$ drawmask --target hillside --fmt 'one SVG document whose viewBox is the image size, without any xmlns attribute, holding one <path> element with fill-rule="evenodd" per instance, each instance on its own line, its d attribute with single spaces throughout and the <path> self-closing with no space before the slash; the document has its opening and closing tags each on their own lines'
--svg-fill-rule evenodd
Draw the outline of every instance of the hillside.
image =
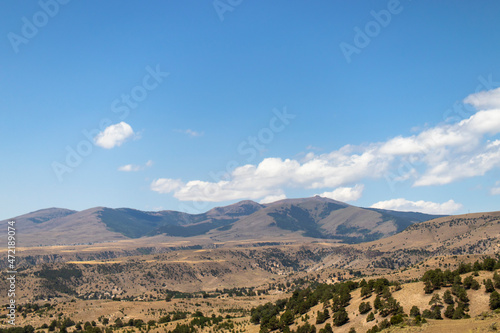
<svg viewBox="0 0 500 333">
<path fill-rule="evenodd" d="M 207 236 L 214 242 L 258 239 L 263 237 L 286 238 L 286 237 L 331 239 L 347 243 L 357 243 L 380 239 L 394 234 L 415 223 L 424 221 L 437 217 L 433 215 L 361 208 L 333 200 L 316 196 L 312 198 L 294 199 L 287 199 L 268 204 L 259 204 L 252 201 L 243 201 L 227 206 L 214 208 L 202 214 L 191 214 L 174 211 L 147 212 L 133 209 L 97 207 L 77 212 L 69 210 L 54 208 L 42 210 L 13 218 L 18 222 L 19 232 L 23 233 L 23 246 L 95 243 L 164 235 L 170 237 L 190 238 L 200 236 Z"/>
<path fill-rule="evenodd" d="M 379 240 L 358 244 L 347 244 L 310 237 L 297 237 L 298 231 L 291 232 L 292 237 L 278 239 L 271 235 L 265 238 L 214 243 L 209 232 L 203 236 L 178 238 L 162 235 L 95 244 L 20 248 L 17 258 L 19 270 L 16 296 L 27 317 L 19 322 L 37 327 L 54 320 L 56 312 L 80 321 L 108 318 L 111 325 L 119 318 L 128 322 L 139 318 L 145 322 L 154 320 L 157 326 L 150 327 L 151 333 L 172 330 L 178 325 L 195 326 L 197 332 L 230 331 L 259 332 L 263 325 L 265 333 L 279 323 L 289 301 L 289 308 L 296 312 L 286 320 L 291 331 L 304 332 L 308 324 L 327 331 L 327 323 L 337 332 L 366 332 L 376 325 L 380 329 L 384 326 L 393 331 L 466 332 L 472 329 L 489 330 L 500 317 L 488 308 L 489 296 L 484 281 L 491 278 L 500 287 L 500 279 L 493 274 L 500 266 L 500 212 L 443 217 L 409 226 L 402 232 Z M 355 211 L 355 207 L 318 198 L 279 202 L 274 208 L 287 210 L 300 209 L 308 213 L 313 220 L 342 211 Z M 448 304 L 440 308 L 443 319 L 434 319 L 435 311 L 429 303 L 434 293 L 445 299 L 444 291 L 453 291 L 454 310 L 461 319 L 449 319 L 445 315 Z M 251 205 L 212 210 L 209 216 L 217 218 L 231 214 L 244 214 L 253 209 L 242 221 L 254 214 L 276 213 L 272 204 L 264 207 Z M 208 326 L 197 326 L 196 311 L 214 321 Z M 340 307 L 344 308 L 349 321 L 335 328 Z M 414 305 L 419 308 L 421 317 L 404 316 L 391 319 L 403 311 L 407 316 Z M 83 212 L 76 212 L 38 224 L 55 223 Z M 370 303 L 371 310 L 360 314 L 360 303 Z M 1 300 L 6 302 L 7 284 L 0 287 Z M 34 303 L 48 307 L 36 312 L 31 310 Z M 363 278 L 372 287 L 369 292 L 363 289 Z M 274 313 L 270 317 L 255 315 L 259 313 Z M 170 321 L 158 322 L 167 315 L 171 316 Z M 85 213 L 102 212 L 102 207 Z M 302 219 L 290 214 L 296 223 Z M 374 320 L 366 320 L 372 311 Z M 465 287 L 468 301 L 462 294 Z M 134 212 L 136 218 L 145 218 Z"/>
<path fill-rule="evenodd" d="M 134 326 L 138 328 L 146 328 L 152 332 L 189 332 L 214 332 L 231 332 L 235 327 L 241 332 L 331 332 L 330 327 L 336 332 L 379 332 L 388 329 L 393 332 L 468 332 L 473 329 L 483 332 L 494 331 L 500 316 L 490 309 L 490 300 L 495 289 L 500 291 L 499 261 L 490 257 L 480 256 L 469 258 L 464 256 L 450 259 L 448 263 L 460 264 L 459 268 L 447 273 L 440 269 L 428 268 L 418 276 L 417 281 L 406 283 L 395 276 L 372 276 L 333 283 L 324 283 L 314 274 L 257 286 L 247 286 L 248 281 L 232 276 L 233 280 L 246 286 L 229 288 L 213 286 L 205 291 L 181 292 L 160 285 L 165 278 L 156 271 L 143 266 L 149 261 L 130 260 L 124 272 L 114 262 L 89 264 L 85 263 L 41 267 L 22 273 L 20 289 L 44 295 L 39 302 L 36 297 L 23 305 L 18 311 L 24 315 L 18 319 L 18 325 L 31 325 L 38 328 L 55 321 L 68 322 L 68 331 L 74 331 L 75 323 L 94 320 L 103 329 L 108 325 L 122 333 Z M 180 265 L 176 270 L 162 268 L 162 272 L 176 272 L 178 281 L 195 278 L 188 269 L 189 265 L 169 261 L 171 266 Z M 66 293 L 69 297 L 59 298 L 53 296 Z M 179 325 L 185 325 L 184 330 L 173 330 Z M 131 280 L 127 286 L 122 284 L 127 280 Z M 434 288 L 427 291 L 428 283 Z M 489 279 L 490 287 L 483 282 Z M 203 281 L 198 281 L 199 286 L 204 285 Z M 205 265 L 210 265 L 209 260 L 205 260 Z M 71 318 L 74 322 L 70 322 L 64 319 Z M 0 314 L 7 313 L 5 308 Z M 166 263 L 158 261 L 156 265 Z"/>
<path fill-rule="evenodd" d="M 376 241 L 367 245 L 369 249 L 381 251 L 386 251 L 419 249 L 431 252 L 435 254 L 493 253 L 497 251 L 500 245 L 500 212 L 492 212 L 488 213 L 482 213 L 458 215 L 440 218 L 412 225 L 407 228 L 402 232 L 389 238 Z"/>
<path fill-rule="evenodd" d="M 358 243 L 383 238 L 394 234 L 415 223 L 435 218 L 435 215 L 420 214 L 361 208 L 333 200 L 317 196 L 312 198 L 300 199 L 288 199 L 269 204 L 264 208 L 234 223 L 229 231 L 209 233 L 213 239 L 218 240 L 245 239 L 258 238 L 272 235 L 278 238 L 291 233 L 298 233 L 303 236 L 317 238 L 338 240 L 347 243 Z"/>
</svg>

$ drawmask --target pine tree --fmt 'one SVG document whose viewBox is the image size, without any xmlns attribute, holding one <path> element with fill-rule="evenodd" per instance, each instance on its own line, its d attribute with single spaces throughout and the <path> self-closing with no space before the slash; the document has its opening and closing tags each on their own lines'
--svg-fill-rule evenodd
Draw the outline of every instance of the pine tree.
<svg viewBox="0 0 500 333">
<path fill-rule="evenodd" d="M 449 304 L 454 304 L 454 301 L 451 293 L 450 290 L 446 290 L 443 295 L 443 299 L 444 303 Z"/>
<path fill-rule="evenodd" d="M 462 303 L 469 303 L 469 299 L 466 290 L 464 288 L 460 288 L 462 289 L 459 289 L 457 296 Z"/>
<path fill-rule="evenodd" d="M 319 332 L 320 333 L 333 333 L 333 330 L 330 323 L 327 323 L 324 328 L 320 329 Z"/>
<path fill-rule="evenodd" d="M 414 305 L 411 309 L 410 312 L 410 316 L 415 317 L 416 317 L 421 315 L 420 310 L 417 306 Z"/>
<path fill-rule="evenodd" d="M 359 306 L 359 310 L 360 314 L 364 314 L 369 312 L 372 308 L 369 302 L 361 302 Z"/>
<path fill-rule="evenodd" d="M 441 307 L 437 306 L 435 306 L 432 311 L 432 318 L 435 319 L 443 319 L 441 315 Z"/>
<path fill-rule="evenodd" d="M 500 308 L 500 295 L 497 291 L 493 291 L 490 295 L 489 305 L 491 310 L 494 310 Z"/>
<path fill-rule="evenodd" d="M 436 293 L 437 294 L 433 294 L 433 295 L 430 301 L 429 300 L 429 305 L 431 305 L 431 309 L 435 308 L 436 307 L 441 307 L 442 305 L 442 301 L 440 295 Z"/>
<path fill-rule="evenodd" d="M 381 296 L 385 299 L 389 299 L 392 295 L 388 286 L 385 286 L 382 291 Z"/>
<path fill-rule="evenodd" d="M 348 322 L 349 320 L 348 314 L 345 309 L 346 308 L 340 308 L 336 313 L 335 311 L 333 318 L 333 322 L 335 325 L 336 326 L 341 326 Z"/>
<path fill-rule="evenodd" d="M 495 288 L 493 283 L 491 279 L 488 279 L 484 281 L 485 289 L 485 290 L 487 293 L 491 293 L 491 292 L 495 291 Z"/>
<path fill-rule="evenodd" d="M 454 310 L 455 312 L 454 304 L 449 304 L 446 309 L 444 313 L 444 315 L 445 317 L 450 319 L 453 318 Z"/>
<path fill-rule="evenodd" d="M 493 276 L 493 279 L 494 287 L 500 289 L 500 276 L 496 271 Z"/>
<path fill-rule="evenodd" d="M 371 296 L 372 294 L 372 288 L 367 285 L 363 285 L 365 286 L 362 286 L 360 291 L 361 295 L 362 298 L 366 298 Z"/>
</svg>

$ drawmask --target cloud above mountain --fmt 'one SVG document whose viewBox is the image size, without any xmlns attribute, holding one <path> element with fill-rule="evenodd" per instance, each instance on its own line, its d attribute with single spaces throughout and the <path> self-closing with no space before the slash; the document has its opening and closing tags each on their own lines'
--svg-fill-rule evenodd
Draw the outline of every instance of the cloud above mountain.
<svg viewBox="0 0 500 333">
<path fill-rule="evenodd" d="M 389 210 L 405 211 L 414 212 L 420 212 L 430 214 L 451 214 L 457 211 L 462 208 L 462 205 L 451 200 L 443 203 L 438 203 L 427 201 L 420 200 L 418 201 L 412 201 L 401 198 L 384 201 L 380 201 L 370 206 L 373 208 L 377 208 Z"/>
<path fill-rule="evenodd" d="M 330 192 L 323 192 L 320 196 L 328 198 L 339 201 L 346 202 L 355 201 L 361 198 L 364 188 L 364 184 L 358 184 L 353 187 L 340 187 Z"/>
<path fill-rule="evenodd" d="M 413 187 L 449 184 L 458 180 L 483 175 L 487 172 L 500 166 L 500 140 L 494 137 L 500 132 L 500 88 L 493 90 L 470 95 L 464 101 L 478 109 L 475 114 L 454 124 L 440 124 L 410 136 L 397 136 L 383 142 L 375 142 L 357 146 L 347 145 L 329 153 L 317 154 L 310 152 L 301 159 L 285 159 L 277 157 L 264 158 L 260 163 L 243 165 L 235 168 L 225 179 L 209 181 L 203 180 L 194 180 L 186 181 L 161 178 L 154 180 L 151 184 L 151 190 L 161 193 L 172 193 L 175 198 L 184 201 L 210 201 L 215 202 L 242 199 L 255 199 L 283 195 L 287 188 L 316 189 L 326 189 L 322 196 L 342 198 L 346 201 L 359 199 L 363 191 L 363 185 L 349 186 L 370 179 L 385 179 L 390 187 L 396 183 L 410 181 Z M 453 202 L 435 210 L 440 211 L 455 209 L 457 204 Z M 422 209 L 435 209 L 424 205 Z"/>
</svg>

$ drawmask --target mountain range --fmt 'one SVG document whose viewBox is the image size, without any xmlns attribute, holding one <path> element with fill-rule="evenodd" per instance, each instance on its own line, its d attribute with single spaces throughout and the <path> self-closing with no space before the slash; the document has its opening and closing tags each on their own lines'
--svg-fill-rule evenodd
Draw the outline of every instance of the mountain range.
<svg viewBox="0 0 500 333">
<path fill-rule="evenodd" d="M 105 242 L 161 235 L 172 237 L 208 237 L 214 241 L 225 241 L 289 236 L 311 238 L 334 239 L 347 243 L 358 243 L 380 239 L 398 233 L 413 224 L 443 216 L 411 212 L 405 212 L 358 207 L 323 197 L 316 196 L 311 198 L 287 199 L 267 204 L 261 204 L 248 200 L 222 207 L 217 207 L 201 214 L 191 214 L 175 211 L 148 212 L 127 208 L 116 208 L 97 207 L 80 211 L 57 208 L 43 209 L 13 218 L 16 223 L 22 246 L 76 244 Z"/>
</svg>

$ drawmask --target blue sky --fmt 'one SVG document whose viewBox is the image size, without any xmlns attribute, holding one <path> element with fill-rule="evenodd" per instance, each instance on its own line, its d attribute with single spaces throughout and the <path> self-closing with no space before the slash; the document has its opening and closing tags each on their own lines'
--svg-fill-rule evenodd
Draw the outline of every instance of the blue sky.
<svg viewBox="0 0 500 333">
<path fill-rule="evenodd" d="M 0 3 L 0 95 L 1 219 L 48 207 L 61 207 L 78 210 L 99 206 L 178 210 L 196 213 L 245 199 L 267 202 L 279 199 L 322 195 L 360 206 L 442 213 L 458 213 L 499 210 L 500 188 L 500 71 L 500 45 L 494 37 L 500 29 L 498 1 L 483 1 L 480 6 L 471 1 L 394 1 L 346 2 L 325 0 L 253 2 L 243 0 L 191 1 L 88 1 L 48 0 L 25 2 L 9 0 Z"/>
</svg>

